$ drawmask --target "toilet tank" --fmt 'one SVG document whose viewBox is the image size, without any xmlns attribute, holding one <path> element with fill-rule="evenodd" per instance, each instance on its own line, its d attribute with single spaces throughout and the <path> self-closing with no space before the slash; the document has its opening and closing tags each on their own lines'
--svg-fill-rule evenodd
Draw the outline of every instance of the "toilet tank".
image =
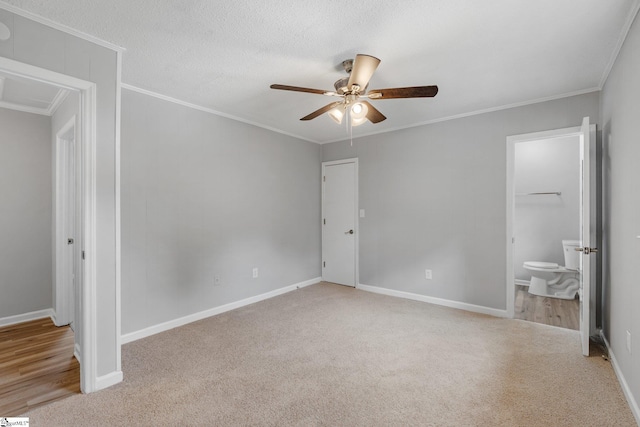
<svg viewBox="0 0 640 427">
<path fill-rule="evenodd" d="M 574 250 L 581 247 L 580 241 L 576 240 L 562 240 L 564 254 L 565 266 L 567 269 L 576 270 L 580 269 L 580 258 L 581 252 Z"/>
</svg>

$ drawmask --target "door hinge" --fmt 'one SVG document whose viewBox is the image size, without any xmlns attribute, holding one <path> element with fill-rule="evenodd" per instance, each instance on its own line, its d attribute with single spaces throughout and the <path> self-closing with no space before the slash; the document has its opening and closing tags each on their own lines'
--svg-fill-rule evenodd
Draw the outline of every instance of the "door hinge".
<svg viewBox="0 0 640 427">
<path fill-rule="evenodd" d="M 326 262 L 323 261 L 323 268 L 326 268 Z"/>
<path fill-rule="evenodd" d="M 326 182 L 326 176 L 323 176 L 323 182 Z"/>
<path fill-rule="evenodd" d="M 323 224 L 326 225 L 326 219 L 323 219 Z"/>
<path fill-rule="evenodd" d="M 85 251 L 83 251 L 82 250 L 81 255 L 82 260 L 85 260 Z"/>
</svg>

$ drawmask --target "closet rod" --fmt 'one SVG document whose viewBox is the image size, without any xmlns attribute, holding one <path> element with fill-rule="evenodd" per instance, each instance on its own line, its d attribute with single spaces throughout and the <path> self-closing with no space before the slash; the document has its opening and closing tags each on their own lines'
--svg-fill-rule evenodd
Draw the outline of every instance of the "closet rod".
<svg viewBox="0 0 640 427">
<path fill-rule="evenodd" d="M 530 193 L 517 193 L 516 196 L 526 196 L 545 195 L 554 195 L 561 196 L 561 192 L 534 192 Z"/>
</svg>

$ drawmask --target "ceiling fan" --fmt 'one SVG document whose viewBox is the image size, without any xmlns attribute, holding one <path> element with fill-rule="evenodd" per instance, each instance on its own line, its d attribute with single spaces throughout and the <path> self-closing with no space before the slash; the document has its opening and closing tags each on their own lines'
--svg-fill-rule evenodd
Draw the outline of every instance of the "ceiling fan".
<svg viewBox="0 0 640 427">
<path fill-rule="evenodd" d="M 310 93 L 343 98 L 341 100 L 333 102 L 301 118 L 302 121 L 308 121 L 326 113 L 337 123 L 341 123 L 344 116 L 347 115 L 352 126 L 359 126 L 368 120 L 375 124 L 387 119 L 384 115 L 363 98 L 372 100 L 381 99 L 413 98 L 422 97 L 434 97 L 438 92 L 438 87 L 434 85 L 383 89 L 374 89 L 367 92 L 369 81 L 380 63 L 380 59 L 369 55 L 357 54 L 355 60 L 346 60 L 341 63 L 349 76 L 338 80 L 334 83 L 335 91 L 327 91 L 316 89 L 276 84 L 272 84 L 269 88 Z"/>
</svg>

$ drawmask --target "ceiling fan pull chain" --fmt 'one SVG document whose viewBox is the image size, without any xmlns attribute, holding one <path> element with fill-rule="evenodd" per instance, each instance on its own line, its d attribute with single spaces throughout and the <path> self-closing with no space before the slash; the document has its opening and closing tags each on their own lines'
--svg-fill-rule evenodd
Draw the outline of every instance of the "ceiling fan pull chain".
<svg viewBox="0 0 640 427">
<path fill-rule="evenodd" d="M 353 145 L 353 127 L 351 113 L 351 108 L 347 107 L 348 116 L 346 117 L 348 118 L 347 122 L 347 126 L 349 127 L 350 140 L 351 148 Z"/>
</svg>

